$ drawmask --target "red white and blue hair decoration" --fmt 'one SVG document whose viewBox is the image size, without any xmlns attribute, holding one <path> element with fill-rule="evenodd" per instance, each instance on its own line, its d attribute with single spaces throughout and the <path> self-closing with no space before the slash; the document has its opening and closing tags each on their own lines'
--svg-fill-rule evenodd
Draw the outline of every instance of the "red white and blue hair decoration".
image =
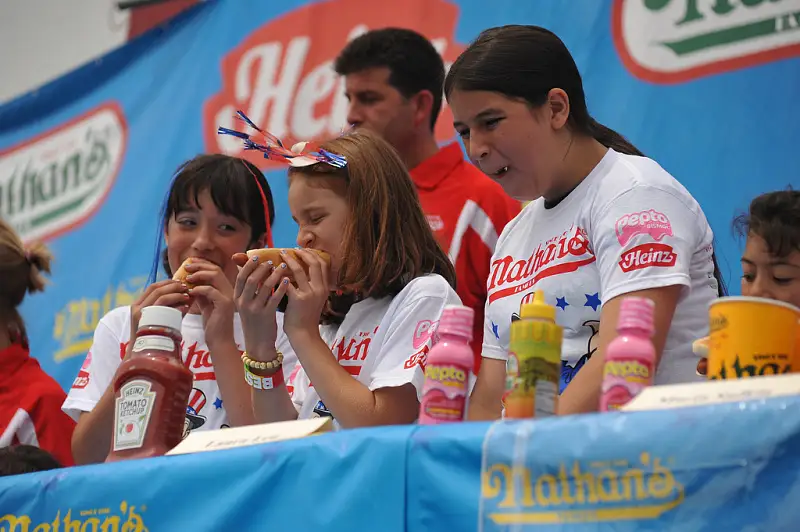
<svg viewBox="0 0 800 532">
<path fill-rule="evenodd" d="M 249 134 L 219 126 L 217 133 L 223 135 L 230 135 L 244 140 L 244 149 L 263 152 L 264 158 L 283 163 L 293 167 L 303 167 L 320 163 L 324 163 L 337 168 L 344 168 L 347 164 L 345 157 L 328 151 L 311 142 L 300 142 L 293 145 L 290 149 L 286 148 L 281 140 L 273 134 L 263 130 L 256 125 L 242 111 L 237 111 L 237 118 L 252 128 L 257 133 Z"/>
</svg>

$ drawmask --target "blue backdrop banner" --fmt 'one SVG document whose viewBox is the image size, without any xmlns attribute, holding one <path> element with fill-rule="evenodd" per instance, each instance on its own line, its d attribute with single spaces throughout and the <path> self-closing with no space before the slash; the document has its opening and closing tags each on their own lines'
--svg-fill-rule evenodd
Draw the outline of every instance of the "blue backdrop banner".
<svg viewBox="0 0 800 532">
<path fill-rule="evenodd" d="M 672 173 L 699 199 L 715 231 L 723 273 L 737 286 L 739 245 L 730 232 L 730 220 L 758 193 L 800 182 L 794 160 L 800 135 L 800 1 L 587 0 L 520 2 L 513 0 L 411 0 L 388 3 L 359 0 L 261 2 L 222 0 L 204 2 L 166 25 L 32 93 L 0 107 L 0 213 L 28 240 L 47 238 L 57 258 L 52 285 L 44 295 L 30 298 L 23 308 L 35 357 L 66 388 L 77 374 L 99 318 L 113 307 L 130 304 L 142 286 L 154 258 L 160 208 L 174 169 L 185 160 L 206 151 L 240 154 L 236 138 L 216 136 L 217 126 L 231 126 L 237 108 L 278 136 L 304 141 L 337 134 L 345 124 L 346 106 L 342 86 L 330 64 L 349 39 L 367 30 L 390 25 L 411 27 L 431 38 L 448 64 L 484 28 L 511 23 L 539 24 L 555 31 L 569 45 L 583 74 L 590 110 L 597 119 L 618 130 Z M 285 173 L 264 159 L 254 159 L 267 173 L 277 204 L 276 245 L 292 245 L 297 232 L 287 210 Z M 454 138 L 451 115 L 445 107 L 436 130 L 441 142 Z"/>
</svg>

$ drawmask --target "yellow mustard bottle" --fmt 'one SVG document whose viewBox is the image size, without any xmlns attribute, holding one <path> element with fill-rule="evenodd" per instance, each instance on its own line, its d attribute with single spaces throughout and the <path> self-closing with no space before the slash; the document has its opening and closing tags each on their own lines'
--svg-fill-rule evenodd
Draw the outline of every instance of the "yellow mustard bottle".
<svg viewBox="0 0 800 532">
<path fill-rule="evenodd" d="M 506 392 L 503 400 L 506 418 L 537 418 L 555 415 L 558 397 L 563 328 L 555 323 L 556 310 L 554 306 L 546 304 L 544 291 L 535 291 L 533 302 L 521 306 L 520 319 L 511 324 L 509 352 L 506 368 Z"/>
</svg>

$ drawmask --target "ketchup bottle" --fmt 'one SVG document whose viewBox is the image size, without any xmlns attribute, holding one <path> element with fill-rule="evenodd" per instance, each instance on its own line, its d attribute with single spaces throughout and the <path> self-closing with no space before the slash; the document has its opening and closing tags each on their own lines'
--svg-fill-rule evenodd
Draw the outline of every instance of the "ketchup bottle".
<svg viewBox="0 0 800 532">
<path fill-rule="evenodd" d="M 113 434 L 111 449 L 106 462 L 163 455 L 177 445 L 182 439 L 187 405 L 193 382 L 193 375 L 183 364 L 181 358 L 181 335 L 182 313 L 176 309 L 160 306 L 143 307 L 131 355 L 119 367 L 113 384 L 115 393 Z"/>
</svg>

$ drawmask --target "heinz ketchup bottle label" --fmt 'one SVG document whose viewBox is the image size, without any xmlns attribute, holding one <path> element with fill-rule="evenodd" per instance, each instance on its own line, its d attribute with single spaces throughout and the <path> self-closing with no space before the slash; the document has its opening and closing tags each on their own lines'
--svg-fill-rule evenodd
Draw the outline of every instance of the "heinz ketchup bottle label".
<svg viewBox="0 0 800 532">
<path fill-rule="evenodd" d="M 134 379 L 125 383 L 121 388 L 115 404 L 115 428 L 113 446 L 113 451 L 117 451 L 140 448 L 143 444 L 156 398 L 156 393 L 151 390 L 151 383 L 145 380 Z"/>
</svg>

